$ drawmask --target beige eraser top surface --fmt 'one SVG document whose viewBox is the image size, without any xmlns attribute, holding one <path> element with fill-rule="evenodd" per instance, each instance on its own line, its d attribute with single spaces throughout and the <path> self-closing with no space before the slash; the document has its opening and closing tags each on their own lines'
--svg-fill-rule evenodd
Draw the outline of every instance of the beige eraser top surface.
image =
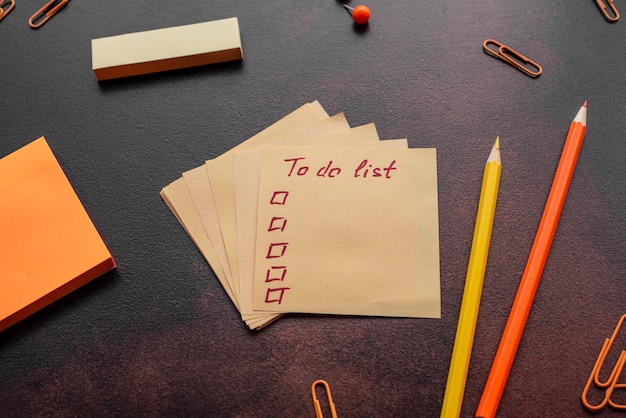
<svg viewBox="0 0 626 418">
<path fill-rule="evenodd" d="M 238 19 L 235 17 L 226 19 L 133 33 L 96 39 L 92 39 L 92 68 L 98 80 L 128 76 L 228 61 L 242 59 L 242 51 Z"/>
</svg>

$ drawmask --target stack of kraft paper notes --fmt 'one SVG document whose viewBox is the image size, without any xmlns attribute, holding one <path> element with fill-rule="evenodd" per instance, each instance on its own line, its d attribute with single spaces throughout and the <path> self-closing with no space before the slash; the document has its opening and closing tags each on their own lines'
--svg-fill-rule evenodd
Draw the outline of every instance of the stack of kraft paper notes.
<svg viewBox="0 0 626 418">
<path fill-rule="evenodd" d="M 45 139 L 41 137 L 0 160 L 0 332 L 115 267 L 114 261 Z"/>
<path fill-rule="evenodd" d="M 406 139 L 379 140 L 374 123 L 351 128 L 342 113 L 330 117 L 317 101 L 304 105 L 229 151 L 189 171 L 161 190 L 161 196 L 203 255 L 250 329 L 259 329 L 286 313 L 303 313 L 438 318 L 440 313 L 437 171 L 435 149 L 410 149 Z"/>
</svg>

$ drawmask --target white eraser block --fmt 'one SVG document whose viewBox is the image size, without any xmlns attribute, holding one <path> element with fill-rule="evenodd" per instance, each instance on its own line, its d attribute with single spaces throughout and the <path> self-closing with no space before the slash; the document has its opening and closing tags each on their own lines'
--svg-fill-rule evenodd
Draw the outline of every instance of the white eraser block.
<svg viewBox="0 0 626 418">
<path fill-rule="evenodd" d="M 241 60 L 243 56 L 238 22 L 237 17 L 219 20 L 108 37 L 92 40 L 92 68 L 98 81 L 124 77 L 237 60 Z"/>
</svg>

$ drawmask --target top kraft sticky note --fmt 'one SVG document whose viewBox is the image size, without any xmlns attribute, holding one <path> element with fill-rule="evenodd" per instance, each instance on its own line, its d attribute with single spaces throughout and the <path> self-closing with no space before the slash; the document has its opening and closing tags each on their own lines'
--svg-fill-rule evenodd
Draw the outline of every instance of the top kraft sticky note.
<svg viewBox="0 0 626 418">
<path fill-rule="evenodd" d="M 172 70 L 243 59 L 238 19 L 234 17 L 225 19 L 173 27 L 100 38 L 92 40 L 92 68 L 98 81 Z"/>
<path fill-rule="evenodd" d="M 115 267 L 113 259 L 54 155 L 43 136 L 0 160 L 0 332 Z"/>
</svg>

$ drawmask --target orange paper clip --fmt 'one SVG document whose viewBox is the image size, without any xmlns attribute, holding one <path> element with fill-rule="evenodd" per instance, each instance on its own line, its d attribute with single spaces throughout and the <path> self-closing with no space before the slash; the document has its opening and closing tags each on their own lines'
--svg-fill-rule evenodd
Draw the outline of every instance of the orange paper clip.
<svg viewBox="0 0 626 418">
<path fill-rule="evenodd" d="M 603 0 L 595 0 L 602 13 L 605 19 L 609 22 L 613 23 L 619 20 L 620 15 L 613 3 L 613 0 L 606 0 L 606 5 Z M 610 8 L 611 12 L 610 14 L 607 9 L 607 4 L 609 10 Z"/>
<path fill-rule="evenodd" d="M 7 0 L 9 1 L 4 0 L 0 0 L 0 22 L 15 6 L 15 0 Z M 5 3 L 9 3 L 9 5 L 5 7 Z"/>
<path fill-rule="evenodd" d="M 616 365 L 616 369 L 615 378 L 610 387 L 611 388 L 610 393 L 611 396 L 606 396 L 608 399 L 608 403 L 612 408 L 620 410 L 626 410 L 626 405 L 617 403 L 612 400 L 611 397 L 616 389 L 626 389 L 626 384 L 622 383 L 618 383 L 619 378 L 621 375 L 626 364 L 626 351 L 622 351 Z"/>
<path fill-rule="evenodd" d="M 626 405 L 616 403 L 611 400 L 611 396 L 616 389 L 626 389 L 626 383 L 618 383 L 620 377 L 626 364 L 626 350 L 622 350 L 616 363 L 606 381 L 600 381 L 600 373 L 609 352 L 626 318 L 626 313 L 619 320 L 611 337 L 605 340 L 584 388 L 582 393 L 581 400 L 584 406 L 591 411 L 597 411 L 608 405 L 616 409 L 626 410 Z M 588 402 L 587 397 L 592 384 L 601 389 L 605 389 L 604 399 L 598 404 L 594 406 Z"/>
<path fill-rule="evenodd" d="M 33 15 L 32 15 L 28 21 L 29 26 L 34 29 L 41 27 L 45 23 L 62 8 L 70 1 L 68 0 L 51 0 L 39 10 Z"/>
<path fill-rule="evenodd" d="M 529 76 L 535 78 L 542 74 L 542 67 L 538 64 L 530 59 L 509 47 L 499 42 L 492 39 L 486 39 L 483 44 L 483 49 L 487 54 L 492 56 L 505 62 Z M 490 45 L 494 45 L 496 49 L 490 47 Z"/>
<path fill-rule="evenodd" d="M 330 388 L 327 382 L 323 380 L 318 380 L 313 383 L 311 388 L 314 405 L 315 408 L 316 418 L 323 418 L 320 403 L 317 398 L 316 393 L 316 387 L 319 383 L 324 386 L 327 397 L 332 418 L 337 418 L 335 406 L 332 400 L 331 391 L 330 393 Z"/>
<path fill-rule="evenodd" d="M 615 341 L 626 318 L 626 314 L 621 317 L 616 326 L 610 338 L 606 339 L 597 361 L 598 365 L 597 370 L 594 377 L 594 382 L 598 387 L 603 388 L 609 387 L 613 380 L 617 380 L 616 373 L 616 366 L 613 371 L 607 380 L 603 382 L 600 381 L 600 373 L 603 365 L 611 348 Z"/>
</svg>

